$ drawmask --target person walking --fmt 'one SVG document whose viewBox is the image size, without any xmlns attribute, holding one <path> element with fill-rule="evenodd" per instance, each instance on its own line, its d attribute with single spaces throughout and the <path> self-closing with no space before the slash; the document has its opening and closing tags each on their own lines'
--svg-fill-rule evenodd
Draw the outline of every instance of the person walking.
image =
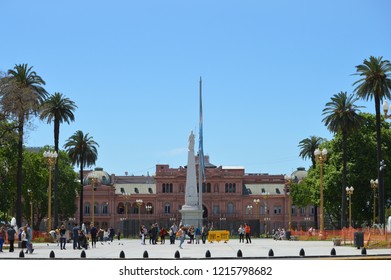
<svg viewBox="0 0 391 280">
<path fill-rule="evenodd" d="M 16 231 L 15 231 L 14 227 L 10 226 L 7 231 L 8 240 L 9 244 L 9 252 L 14 252 L 14 243 Z"/>
<path fill-rule="evenodd" d="M 246 223 L 245 225 L 245 229 L 246 243 L 251 243 L 251 235 L 250 237 L 251 230 L 250 226 Z"/>
<path fill-rule="evenodd" d="M 60 249 L 62 250 L 67 248 L 65 248 L 66 242 L 66 230 L 65 225 L 61 225 L 60 230 L 59 228 L 60 244 Z"/>
<path fill-rule="evenodd" d="M 73 228 L 72 231 L 73 247 L 73 249 L 81 249 L 79 242 L 79 226 L 78 228 L 77 223 L 75 223 Z"/>
<path fill-rule="evenodd" d="M 91 243 L 92 243 L 91 247 L 94 248 L 94 247 L 96 248 L 97 231 L 97 229 L 92 223 L 91 225 L 90 231 L 91 239 Z"/>
<path fill-rule="evenodd" d="M 202 243 L 205 244 L 206 242 L 206 241 L 208 234 L 208 228 L 204 225 L 203 224 L 201 231 L 201 235 Z"/>
<path fill-rule="evenodd" d="M 21 232 L 20 238 L 22 243 L 21 246 L 22 244 L 22 251 L 27 248 L 27 243 L 28 239 L 27 238 L 28 232 L 27 227 L 24 227 L 22 231 Z"/>
<path fill-rule="evenodd" d="M 186 234 L 185 230 L 183 225 L 181 225 L 179 229 L 176 234 L 176 235 L 178 238 L 180 242 L 179 247 L 181 249 L 183 249 L 182 244 L 184 243 Z"/>
<path fill-rule="evenodd" d="M 29 223 L 26 224 L 27 232 L 27 248 L 26 253 L 31 253 L 29 254 L 33 253 L 34 249 L 33 248 L 32 240 L 33 234 L 32 230 L 29 224 Z"/>
<path fill-rule="evenodd" d="M 244 243 L 245 228 L 244 228 L 242 224 L 239 226 L 238 232 L 239 236 L 239 243 Z"/>
</svg>

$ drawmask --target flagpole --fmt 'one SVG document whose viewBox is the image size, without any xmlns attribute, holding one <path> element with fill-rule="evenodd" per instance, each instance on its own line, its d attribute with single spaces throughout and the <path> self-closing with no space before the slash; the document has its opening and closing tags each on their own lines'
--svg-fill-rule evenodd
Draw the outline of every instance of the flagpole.
<svg viewBox="0 0 391 280">
<path fill-rule="evenodd" d="M 199 142 L 199 149 L 198 153 L 199 159 L 199 170 L 198 174 L 199 180 L 198 179 L 199 191 L 199 209 L 203 211 L 203 202 L 202 198 L 204 170 L 203 162 L 204 164 L 203 151 L 203 141 L 202 124 L 203 120 L 202 119 L 202 80 L 200 76 L 199 89 L 199 95 L 200 101 L 199 99 L 200 105 L 199 103 L 200 109 L 200 113 Z M 199 226 L 201 227 L 202 225 L 202 215 L 201 217 L 201 221 Z"/>
</svg>

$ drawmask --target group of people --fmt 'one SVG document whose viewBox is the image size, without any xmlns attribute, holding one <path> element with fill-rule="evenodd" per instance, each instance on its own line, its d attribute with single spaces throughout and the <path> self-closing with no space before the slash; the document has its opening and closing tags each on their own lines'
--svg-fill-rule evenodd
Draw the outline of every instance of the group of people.
<svg viewBox="0 0 391 280">
<path fill-rule="evenodd" d="M 251 229 L 249 225 L 250 224 L 245 223 L 244 225 L 242 224 L 241 223 L 238 229 L 239 241 L 239 243 L 244 243 L 244 238 L 246 238 L 246 244 L 251 243 Z"/>
<path fill-rule="evenodd" d="M 284 228 L 278 228 L 278 229 L 274 231 L 273 235 L 273 239 L 276 240 L 282 240 L 286 239 L 286 233 Z"/>
<path fill-rule="evenodd" d="M 17 228 L 16 226 L 6 225 L 8 226 L 3 225 L 1 226 L 0 231 L 0 252 L 3 252 L 3 246 L 7 238 L 9 245 L 9 252 L 14 252 L 15 244 L 14 246 L 15 240 L 16 240 L 21 242 L 21 246 L 23 251 L 24 249 L 26 254 L 30 253 L 30 255 L 34 251 L 32 243 L 33 232 L 28 222 L 25 226 L 20 228 L 18 234 L 17 233 Z"/>
<path fill-rule="evenodd" d="M 161 227 L 156 223 L 151 225 L 149 229 L 144 225 L 140 226 L 139 233 L 141 240 L 141 244 L 144 245 L 146 244 L 145 240 L 149 235 L 149 244 L 157 244 L 160 237 L 160 243 L 165 245 L 165 240 L 167 236 L 169 236 L 170 244 L 175 244 L 175 240 L 178 239 L 180 243 L 179 247 L 181 248 L 186 238 L 189 238 L 188 244 L 200 244 L 200 240 L 202 240 L 202 243 L 205 244 L 207 237 L 208 233 L 208 229 L 205 225 L 201 228 L 196 228 L 192 225 L 188 227 L 181 225 L 179 228 L 174 222 L 169 229 Z"/>
</svg>

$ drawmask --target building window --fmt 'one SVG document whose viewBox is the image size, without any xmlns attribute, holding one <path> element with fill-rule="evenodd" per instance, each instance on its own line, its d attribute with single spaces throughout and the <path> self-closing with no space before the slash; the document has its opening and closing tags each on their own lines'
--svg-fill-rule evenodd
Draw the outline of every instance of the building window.
<svg viewBox="0 0 391 280">
<path fill-rule="evenodd" d="M 108 203 L 104 203 L 102 206 L 102 214 L 104 215 L 108 215 Z"/>
<path fill-rule="evenodd" d="M 220 209 L 219 205 L 214 205 L 213 208 L 213 214 L 215 215 L 219 215 L 220 213 Z"/>
<path fill-rule="evenodd" d="M 165 203 L 164 209 L 164 213 L 166 214 L 170 214 L 171 212 L 171 207 L 170 203 Z"/>
<path fill-rule="evenodd" d="M 236 183 L 226 183 L 225 186 L 225 192 L 228 193 L 236 193 Z"/>
<path fill-rule="evenodd" d="M 274 214 L 278 215 L 282 213 L 282 207 L 280 206 L 275 206 L 274 209 Z"/>
<path fill-rule="evenodd" d="M 173 191 L 173 184 L 171 183 L 163 183 L 162 186 L 162 192 L 165 193 L 172 193 Z"/>
<path fill-rule="evenodd" d="M 231 214 L 230 215 L 234 214 L 234 204 L 231 202 L 230 201 L 227 205 L 227 214 Z"/>
<path fill-rule="evenodd" d="M 297 206 L 293 205 L 291 207 L 291 213 L 292 215 L 296 215 L 296 207 Z"/>
<path fill-rule="evenodd" d="M 314 206 L 310 206 L 310 215 L 314 215 L 315 214 L 315 210 Z"/>
<path fill-rule="evenodd" d="M 123 203 L 119 203 L 117 207 L 117 213 L 120 214 L 124 214 L 125 212 L 125 208 Z"/>
<path fill-rule="evenodd" d="M 219 185 L 220 184 L 216 183 L 214 185 L 214 192 L 217 193 L 219 192 Z"/>
<path fill-rule="evenodd" d="M 202 184 L 203 188 L 202 189 L 203 193 L 211 193 L 211 184 L 209 183 L 204 183 Z"/>
<path fill-rule="evenodd" d="M 85 204 L 84 214 L 89 215 L 90 213 L 90 204 L 88 203 Z"/>
<path fill-rule="evenodd" d="M 300 214 L 303 216 L 307 215 L 306 214 L 306 208 L 305 207 L 301 207 L 300 210 Z"/>
<path fill-rule="evenodd" d="M 99 214 L 99 205 L 100 204 L 96 203 L 94 205 L 94 214 Z"/>
</svg>

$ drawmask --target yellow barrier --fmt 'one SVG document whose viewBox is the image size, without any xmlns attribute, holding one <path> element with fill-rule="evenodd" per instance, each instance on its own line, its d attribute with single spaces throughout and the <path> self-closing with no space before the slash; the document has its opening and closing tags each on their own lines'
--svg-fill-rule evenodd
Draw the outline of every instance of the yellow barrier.
<svg viewBox="0 0 391 280">
<path fill-rule="evenodd" d="M 212 242 L 215 241 L 219 242 L 222 241 L 226 242 L 229 241 L 229 231 L 227 230 L 213 230 L 208 232 L 208 242 Z"/>
</svg>

